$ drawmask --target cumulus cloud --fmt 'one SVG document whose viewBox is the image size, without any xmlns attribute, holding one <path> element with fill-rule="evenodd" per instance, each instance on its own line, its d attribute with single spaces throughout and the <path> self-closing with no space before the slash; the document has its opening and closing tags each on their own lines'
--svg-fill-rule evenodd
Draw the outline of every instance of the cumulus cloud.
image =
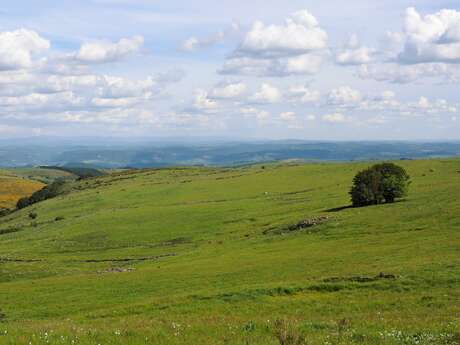
<svg viewBox="0 0 460 345">
<path fill-rule="evenodd" d="M 273 74 L 281 76 L 295 75 L 314 74 L 318 72 L 320 68 L 323 61 L 322 56 L 311 54 L 305 54 L 295 57 L 289 58 L 285 60 L 279 60 L 278 69 L 275 69 Z"/>
<path fill-rule="evenodd" d="M 194 101 L 192 109 L 199 112 L 210 113 L 216 112 L 219 108 L 219 103 L 209 97 L 207 92 L 206 91 L 201 89 L 196 89 L 194 97 Z"/>
<path fill-rule="evenodd" d="M 339 106 L 350 106 L 355 105 L 362 100 L 362 96 L 361 92 L 352 88 L 348 86 L 341 86 L 341 87 L 333 89 L 329 92 L 328 97 L 328 104 Z"/>
<path fill-rule="evenodd" d="M 444 9 L 436 13 L 423 16 L 414 8 L 407 8 L 405 18 L 405 31 L 406 39 L 403 51 L 398 56 L 399 61 L 403 63 L 412 64 L 431 62 L 460 63 L 460 11 Z"/>
<path fill-rule="evenodd" d="M 99 84 L 96 92 L 99 97 L 112 99 L 123 98 L 142 97 L 140 96 L 147 97 L 151 96 L 154 90 L 157 85 L 153 78 L 149 77 L 143 80 L 132 80 L 125 78 L 109 76 L 100 77 Z"/>
<path fill-rule="evenodd" d="M 241 82 L 234 82 L 226 81 L 228 82 L 223 82 L 217 85 L 212 89 L 210 93 L 210 97 L 214 99 L 235 99 L 239 98 L 244 95 L 247 91 L 247 85 Z"/>
<path fill-rule="evenodd" d="M 257 59 L 249 57 L 229 58 L 218 72 L 219 73 L 225 75 L 243 75 L 263 77 L 285 77 L 297 75 L 311 75 L 318 72 L 323 62 L 323 58 L 321 55 L 309 54 L 305 54 L 303 55 L 288 58 L 274 59 Z"/>
<path fill-rule="evenodd" d="M 458 108 L 443 99 L 438 99 L 432 102 L 426 96 L 421 96 L 417 102 L 411 103 L 410 102 L 409 107 L 413 109 L 416 113 L 421 112 L 427 114 L 444 114 L 448 113 L 449 114 L 458 112 Z"/>
<path fill-rule="evenodd" d="M 199 38 L 193 36 L 189 38 L 182 42 L 181 46 L 181 50 L 188 52 L 193 52 L 197 50 L 207 48 L 223 42 L 226 38 L 230 37 L 239 32 L 240 27 L 237 23 L 233 23 L 228 29 L 220 31 L 207 37 Z"/>
<path fill-rule="evenodd" d="M 323 116 L 322 115 L 322 120 L 329 123 L 343 123 L 347 121 L 347 118 L 341 113 L 330 113 L 332 114 L 327 114 Z"/>
<path fill-rule="evenodd" d="M 277 103 L 281 101 L 282 99 L 282 95 L 278 88 L 275 87 L 267 83 L 263 83 L 260 88 L 254 95 L 250 97 L 250 101 L 257 103 Z"/>
<path fill-rule="evenodd" d="M 288 89 L 287 96 L 292 102 L 299 103 L 311 103 L 318 102 L 320 99 L 321 95 L 319 91 L 310 89 L 306 86 L 300 85 L 294 85 L 296 86 L 292 86 Z"/>
<path fill-rule="evenodd" d="M 140 50 L 144 42 L 144 38 L 141 36 L 135 36 L 131 38 L 122 38 L 116 43 L 104 41 L 91 42 L 83 44 L 80 49 L 75 55 L 75 59 L 83 63 L 104 63 L 116 61 Z"/>
<path fill-rule="evenodd" d="M 296 119 L 296 113 L 294 112 L 282 112 L 280 115 L 280 119 L 284 121 L 295 121 Z"/>
<path fill-rule="evenodd" d="M 327 34 L 320 26 L 315 17 L 306 10 L 303 10 L 292 14 L 285 20 L 284 24 L 276 25 L 277 24 L 267 25 L 260 21 L 256 21 L 251 28 L 245 35 L 242 41 L 236 50 L 226 61 L 223 67 L 218 71 L 222 74 L 230 74 L 264 76 L 283 77 L 294 75 L 314 74 L 318 72 L 323 61 L 328 38 Z"/>
<path fill-rule="evenodd" d="M 315 17 L 306 10 L 302 10 L 289 16 L 282 25 L 266 25 L 260 21 L 256 21 L 253 25 L 251 30 L 247 33 L 235 54 L 239 56 L 249 56 L 267 58 L 275 58 L 305 54 L 317 50 L 325 49 L 327 45 L 328 34 L 320 27 L 318 22 Z"/>
<path fill-rule="evenodd" d="M 450 65 L 442 63 L 427 63 L 412 65 L 405 65 L 391 64 L 372 65 L 364 65 L 360 66 L 357 72 L 357 76 L 362 79 L 369 79 L 383 82 L 387 82 L 399 84 L 403 84 L 412 83 L 418 80 L 430 78 L 442 79 L 447 82 L 452 83 L 457 83 L 460 79 L 460 68 L 455 65 Z"/>
<path fill-rule="evenodd" d="M 0 71 L 21 69 L 22 68 L 31 68 L 34 62 L 33 58 L 35 54 L 48 50 L 50 47 L 50 42 L 34 31 L 24 29 L 20 29 L 15 31 L 10 31 L 0 32 Z"/>
<path fill-rule="evenodd" d="M 184 41 L 181 46 L 182 50 L 189 52 L 190 52 L 203 48 L 211 46 L 215 44 L 220 43 L 224 40 L 224 36 L 223 32 L 220 32 L 215 35 L 207 38 L 201 39 L 199 39 L 195 37 L 191 37 Z"/>
<path fill-rule="evenodd" d="M 241 114 L 242 114 L 246 117 L 253 117 L 257 119 L 259 121 L 263 121 L 267 120 L 270 116 L 270 115 L 267 111 L 259 109 L 252 107 L 245 107 L 240 109 Z"/>
<path fill-rule="evenodd" d="M 341 49 L 337 52 L 335 58 L 337 63 L 341 65 L 357 65 L 366 64 L 372 62 L 374 58 L 373 56 L 375 53 L 375 49 L 372 49 L 365 46 L 360 45 L 359 40 L 355 34 L 351 36 L 351 37 L 348 43 Z"/>
</svg>

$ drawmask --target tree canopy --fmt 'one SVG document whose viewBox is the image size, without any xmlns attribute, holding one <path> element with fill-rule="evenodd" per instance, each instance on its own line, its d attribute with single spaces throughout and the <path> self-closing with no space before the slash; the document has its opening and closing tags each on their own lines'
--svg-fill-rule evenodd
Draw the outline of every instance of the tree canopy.
<svg viewBox="0 0 460 345">
<path fill-rule="evenodd" d="M 380 163 L 359 172 L 354 178 L 352 187 L 350 193 L 353 206 L 357 207 L 371 205 L 386 203 L 392 203 L 398 198 L 406 196 L 410 182 L 410 178 L 404 168 L 392 163 Z"/>
</svg>

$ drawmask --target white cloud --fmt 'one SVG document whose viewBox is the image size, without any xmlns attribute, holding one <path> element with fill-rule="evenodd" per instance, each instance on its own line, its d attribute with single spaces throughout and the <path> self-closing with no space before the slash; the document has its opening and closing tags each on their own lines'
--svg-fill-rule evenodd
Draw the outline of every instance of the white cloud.
<svg viewBox="0 0 460 345">
<path fill-rule="evenodd" d="M 442 63 L 422 63 L 424 64 L 408 65 L 387 64 L 375 65 L 363 65 L 358 69 L 357 76 L 362 79 L 370 79 L 382 82 L 387 82 L 401 84 L 405 84 L 412 83 L 418 80 L 430 78 L 441 79 L 446 82 L 453 83 L 457 83 L 460 79 L 460 68 L 455 65 L 449 65 Z"/>
<path fill-rule="evenodd" d="M 304 10 L 294 13 L 288 17 L 283 25 L 266 25 L 260 21 L 254 23 L 251 30 L 247 33 L 237 49 L 226 61 L 219 73 L 226 74 L 284 77 L 294 75 L 304 75 L 317 73 L 322 64 L 327 46 L 327 34 L 319 25 L 316 19 L 308 11 Z"/>
<path fill-rule="evenodd" d="M 23 111 L 38 111 L 58 109 L 66 108 L 84 105 L 85 103 L 83 98 L 78 96 L 72 92 L 60 92 L 62 93 L 50 94 L 32 93 L 21 96 L 14 96 L 0 97 L 0 107 L 12 108 Z"/>
<path fill-rule="evenodd" d="M 85 63 L 103 63 L 116 61 L 138 51 L 142 46 L 144 42 L 144 38 L 141 36 L 135 36 L 131 38 L 122 38 L 116 43 L 101 41 L 86 43 L 83 44 L 75 57 L 78 61 Z"/>
<path fill-rule="evenodd" d="M 181 47 L 182 51 L 191 52 L 201 49 L 210 47 L 220 43 L 224 42 L 225 39 L 234 35 L 240 31 L 240 27 L 238 23 L 233 23 L 228 29 L 220 31 L 207 37 L 201 38 L 193 37 L 195 36 L 189 38 L 182 42 Z"/>
<path fill-rule="evenodd" d="M 322 120 L 329 123 L 343 123 L 347 121 L 347 118 L 341 113 L 330 113 L 332 114 L 327 114 L 322 117 Z"/>
<path fill-rule="evenodd" d="M 236 99 L 242 96 L 247 92 L 247 87 L 245 83 L 239 82 L 225 82 L 220 84 L 219 84 L 210 91 L 210 97 L 214 99 Z"/>
<path fill-rule="evenodd" d="M 91 102 L 93 105 L 101 107 L 109 107 L 122 108 L 126 107 L 131 106 L 137 103 L 139 101 L 135 98 L 93 98 Z"/>
<path fill-rule="evenodd" d="M 361 101 L 362 97 L 361 92 L 352 88 L 348 86 L 342 86 L 331 90 L 328 96 L 328 103 L 333 105 L 342 106 L 346 106 L 355 105 Z"/>
<path fill-rule="evenodd" d="M 23 29 L 18 29 L 20 30 L 12 31 L 0 32 L 0 70 L 12 70 L 32 67 L 33 63 L 33 56 L 38 53 L 48 50 L 50 47 L 50 42 L 42 37 L 34 31 Z"/>
<path fill-rule="evenodd" d="M 280 119 L 284 121 L 295 121 L 296 119 L 296 113 L 294 112 L 282 112 L 280 115 Z"/>
<path fill-rule="evenodd" d="M 356 65 L 365 64 L 369 63 L 373 61 L 373 55 L 375 54 L 375 50 L 365 46 L 361 46 L 358 39 L 356 35 L 352 35 L 349 41 L 342 49 L 338 51 L 335 58 L 337 63 L 341 65 Z"/>
<path fill-rule="evenodd" d="M 263 121 L 267 120 L 270 116 L 270 115 L 267 111 L 258 109 L 253 107 L 244 107 L 246 108 L 241 108 L 240 111 L 245 117 L 254 117 L 259 121 Z"/>
<path fill-rule="evenodd" d="M 262 77 L 285 77 L 295 75 L 308 75 L 317 73 L 319 70 L 323 61 L 322 56 L 311 54 L 306 54 L 300 56 L 288 58 L 276 59 L 256 59 L 248 57 L 238 58 L 232 58 L 227 60 L 222 68 L 218 72 L 225 75 L 250 75 Z"/>
<path fill-rule="evenodd" d="M 301 85 L 297 85 L 295 86 L 291 86 L 288 90 L 287 97 L 293 101 L 294 102 L 307 103 L 311 103 L 319 101 L 321 96 L 320 92 L 316 90 L 313 90 L 305 86 Z"/>
<path fill-rule="evenodd" d="M 115 99 L 118 98 L 123 98 L 138 97 L 142 96 L 147 98 L 147 97 L 151 96 L 157 85 L 153 78 L 149 77 L 143 80 L 132 80 L 124 78 L 118 77 L 108 76 L 104 76 L 99 78 L 99 86 L 96 92 L 99 97 Z"/>
<path fill-rule="evenodd" d="M 460 63 L 460 11 L 444 9 L 436 13 L 427 15 L 423 17 L 419 14 L 415 8 L 409 8 L 406 10 L 405 23 L 405 28 L 406 40 L 404 48 L 398 58 L 400 62 L 411 64 L 431 62 Z"/>
<path fill-rule="evenodd" d="M 319 25 L 315 17 L 306 10 L 302 10 L 293 14 L 286 19 L 284 25 L 266 25 L 260 21 L 256 21 L 253 25 L 251 30 L 247 33 L 235 54 L 239 56 L 249 56 L 267 58 L 275 58 L 302 55 L 317 50 L 325 49 L 327 45 L 327 34 Z"/>
<path fill-rule="evenodd" d="M 285 76 L 293 75 L 297 75 L 314 74 L 318 72 L 322 64 L 323 60 L 322 56 L 311 54 L 306 54 L 295 57 L 289 58 L 285 60 L 280 60 L 278 70 L 274 69 L 274 75 Z"/>
<path fill-rule="evenodd" d="M 198 88 L 195 92 L 194 98 L 193 109 L 197 111 L 212 113 L 217 111 L 219 107 L 219 103 L 214 100 L 213 100 L 208 97 L 208 93 L 204 90 Z"/>
<path fill-rule="evenodd" d="M 436 115 L 450 113 L 457 113 L 458 111 L 457 107 L 451 104 L 449 104 L 446 100 L 442 99 L 438 99 L 432 103 L 427 97 L 421 96 L 417 102 L 409 104 L 410 108 L 417 113 L 421 112 L 427 114 L 434 114 Z"/>
<path fill-rule="evenodd" d="M 223 42 L 224 38 L 224 33 L 222 32 L 217 33 L 217 34 L 207 38 L 201 39 L 199 39 L 195 37 L 191 37 L 184 41 L 181 46 L 182 50 L 189 52 L 192 52 L 199 49 L 211 46 L 215 44 Z"/>
<path fill-rule="evenodd" d="M 278 88 L 275 87 L 267 83 L 263 83 L 260 88 L 250 99 L 252 102 L 259 103 L 277 103 L 281 101 L 282 97 L 281 93 Z"/>
<path fill-rule="evenodd" d="M 390 90 L 385 90 L 378 95 L 374 97 L 367 97 L 359 103 L 358 109 L 366 111 L 381 111 L 383 112 L 400 111 L 402 106 L 400 102 L 396 98 L 396 93 Z"/>
</svg>

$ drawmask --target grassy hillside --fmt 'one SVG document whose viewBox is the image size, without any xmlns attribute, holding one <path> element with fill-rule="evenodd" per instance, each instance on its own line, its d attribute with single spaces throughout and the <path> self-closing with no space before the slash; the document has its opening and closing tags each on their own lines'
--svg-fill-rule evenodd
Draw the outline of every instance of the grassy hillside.
<svg viewBox="0 0 460 345">
<path fill-rule="evenodd" d="M 0 344 L 281 344 L 283 336 L 306 337 L 308 344 L 458 344 L 460 340 L 460 168 L 460 160 L 400 161 L 413 178 L 409 198 L 399 203 L 357 209 L 347 208 L 350 182 L 355 173 L 369 164 L 365 163 L 333 164 L 278 164 L 231 169 L 185 168 L 122 172 L 106 177 L 74 182 L 70 193 L 35 205 L 0 219 L 0 335 Z M 306 219 L 317 225 L 302 230 L 292 226 Z M 33 220 L 27 215 L 33 211 L 39 216 Z"/>
</svg>

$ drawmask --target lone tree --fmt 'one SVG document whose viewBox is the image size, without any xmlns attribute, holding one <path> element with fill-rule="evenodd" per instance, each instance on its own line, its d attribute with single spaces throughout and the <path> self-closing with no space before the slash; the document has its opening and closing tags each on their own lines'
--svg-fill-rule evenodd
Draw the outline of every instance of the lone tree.
<svg viewBox="0 0 460 345">
<path fill-rule="evenodd" d="M 398 198 L 404 197 L 407 193 L 410 182 L 410 178 L 406 171 L 401 167 L 392 163 L 377 164 L 369 168 L 359 172 L 353 179 L 353 185 L 350 192 L 353 206 L 356 207 L 386 203 L 393 203 Z"/>
</svg>

